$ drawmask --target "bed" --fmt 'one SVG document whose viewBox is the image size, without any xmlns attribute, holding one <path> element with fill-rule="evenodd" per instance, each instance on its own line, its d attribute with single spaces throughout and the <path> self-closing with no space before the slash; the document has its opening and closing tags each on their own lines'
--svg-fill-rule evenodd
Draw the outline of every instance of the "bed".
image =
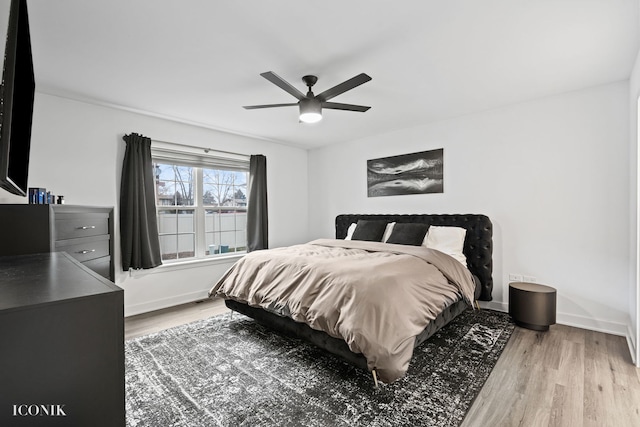
<svg viewBox="0 0 640 427">
<path fill-rule="evenodd" d="M 335 240 L 321 239 L 308 244 L 251 253 L 235 264 L 211 290 L 209 295 L 224 297 L 226 306 L 286 335 L 304 339 L 358 367 L 371 371 L 376 385 L 378 375 L 383 382 L 391 382 L 404 376 L 414 349 L 478 300 L 490 301 L 492 289 L 492 224 L 487 216 L 472 214 L 442 215 L 337 215 L 335 225 Z M 441 252 L 396 244 L 344 240 L 351 228 L 366 223 L 404 224 L 395 228 L 428 227 L 433 231 L 443 227 L 463 229 L 463 251 L 467 268 Z M 426 274 L 438 276 L 433 289 L 435 303 L 416 297 L 415 285 Z M 357 284 L 366 277 L 380 278 L 366 286 L 378 292 L 392 291 L 377 298 L 352 297 L 364 287 Z M 286 282 L 285 291 L 288 299 L 273 299 L 270 295 L 284 276 L 289 280 L 295 275 L 295 280 Z M 411 320 L 403 323 L 388 314 L 407 311 Z M 321 316 L 315 305 L 331 308 L 335 313 Z M 300 282 L 314 282 L 302 294 Z M 367 270 L 359 275 L 351 276 L 354 270 Z M 408 305 L 400 309 L 394 309 L 394 304 Z M 310 258 L 319 264 L 305 264 Z M 353 329 L 345 332 L 344 323 Z M 407 297 L 395 298 L 406 293 Z"/>
</svg>

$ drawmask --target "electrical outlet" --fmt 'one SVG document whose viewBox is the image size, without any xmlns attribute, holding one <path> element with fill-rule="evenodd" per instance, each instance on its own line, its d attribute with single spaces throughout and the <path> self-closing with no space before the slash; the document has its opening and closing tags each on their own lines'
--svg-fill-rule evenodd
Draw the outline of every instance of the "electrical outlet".
<svg viewBox="0 0 640 427">
<path fill-rule="evenodd" d="M 536 283 L 537 279 L 536 277 L 532 276 L 523 276 L 523 281 L 526 282 L 532 283 Z"/>
<path fill-rule="evenodd" d="M 523 276 L 520 274 L 516 274 L 510 273 L 509 276 L 509 281 L 516 282 L 522 282 L 523 280 Z"/>
</svg>

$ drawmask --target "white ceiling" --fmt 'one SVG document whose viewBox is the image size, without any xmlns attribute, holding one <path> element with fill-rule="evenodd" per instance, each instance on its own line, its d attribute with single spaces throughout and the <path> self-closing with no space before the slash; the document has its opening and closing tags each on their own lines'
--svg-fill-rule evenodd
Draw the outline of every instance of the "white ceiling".
<svg viewBox="0 0 640 427">
<path fill-rule="evenodd" d="M 97 1 L 77 0 L 29 1 L 29 8 L 37 91 L 114 105 L 236 133 L 308 147 L 336 143 L 563 92 L 628 79 L 639 45 L 639 0 L 408 0 L 395 2 L 378 0 L 321 1 L 281 0 L 119 0 Z M 293 97 L 258 75 L 265 71 L 273 71 L 304 92 L 303 74 L 317 74 L 316 94 L 364 71 L 374 80 L 331 100 L 372 106 L 366 113 L 325 110 L 323 122 L 313 125 L 299 124 L 296 107 L 245 111 L 243 105 L 296 102 Z"/>
</svg>

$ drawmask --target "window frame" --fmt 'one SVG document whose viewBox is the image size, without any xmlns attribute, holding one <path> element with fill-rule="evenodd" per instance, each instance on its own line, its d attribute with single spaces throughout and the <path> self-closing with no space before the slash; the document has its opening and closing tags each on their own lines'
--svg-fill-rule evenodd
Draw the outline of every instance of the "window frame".
<svg viewBox="0 0 640 427">
<path fill-rule="evenodd" d="M 207 254 L 208 247 L 207 243 L 206 210 L 214 210 L 223 206 L 204 205 L 204 169 L 208 169 L 241 172 L 246 174 L 246 195 L 248 199 L 249 171 L 249 161 L 215 157 L 216 156 L 205 156 L 201 154 L 155 148 L 152 145 L 152 161 L 154 165 L 158 164 L 193 167 L 193 205 L 158 205 L 158 178 L 154 176 L 154 186 L 156 213 L 159 225 L 158 236 L 188 234 L 190 233 L 180 233 L 176 226 L 176 233 L 160 233 L 161 211 L 175 211 L 177 216 L 180 210 L 193 211 L 194 256 L 178 258 L 179 253 L 176 249 L 176 259 L 162 259 L 163 264 L 172 265 L 197 261 L 206 261 L 246 254 L 246 242 L 244 246 L 245 250 L 214 254 Z M 235 214 L 239 212 L 246 212 L 247 207 L 231 206 L 226 209 L 233 209 Z M 244 230 L 246 234 L 247 223 L 245 222 Z M 239 232 L 236 225 L 234 232 Z"/>
</svg>

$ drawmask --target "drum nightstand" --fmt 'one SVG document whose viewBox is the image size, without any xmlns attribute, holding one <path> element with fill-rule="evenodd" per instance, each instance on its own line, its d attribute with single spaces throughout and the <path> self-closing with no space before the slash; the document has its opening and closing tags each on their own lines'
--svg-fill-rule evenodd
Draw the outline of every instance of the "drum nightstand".
<svg viewBox="0 0 640 427">
<path fill-rule="evenodd" d="M 534 283 L 520 282 L 513 282 L 509 284 L 509 313 L 517 325 L 526 328 L 539 331 L 547 331 L 551 325 L 556 323 L 556 289 L 549 286 Z"/>
</svg>

